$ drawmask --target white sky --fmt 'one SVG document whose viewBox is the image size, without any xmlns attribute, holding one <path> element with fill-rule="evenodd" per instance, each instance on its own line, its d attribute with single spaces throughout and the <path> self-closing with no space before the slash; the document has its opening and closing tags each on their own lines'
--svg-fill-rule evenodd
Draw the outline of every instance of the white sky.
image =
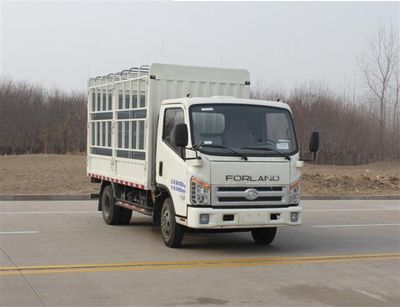
<svg viewBox="0 0 400 307">
<path fill-rule="evenodd" d="M 290 87 L 310 81 L 323 81 L 336 89 L 341 89 L 354 80 L 359 82 L 356 56 L 366 51 L 365 42 L 368 36 L 374 34 L 380 25 L 392 25 L 399 31 L 400 2 L 282 2 L 278 3 L 258 2 L 247 3 L 229 2 L 212 3 L 208 2 L 89 2 L 20 2 L 2 1 L 1 8 L 1 74 L 16 79 L 28 80 L 45 86 L 69 90 L 81 90 L 85 88 L 88 77 L 117 71 L 134 66 L 156 62 L 166 63 L 245 68 L 250 71 L 253 84 L 261 81 L 273 86 Z"/>
</svg>

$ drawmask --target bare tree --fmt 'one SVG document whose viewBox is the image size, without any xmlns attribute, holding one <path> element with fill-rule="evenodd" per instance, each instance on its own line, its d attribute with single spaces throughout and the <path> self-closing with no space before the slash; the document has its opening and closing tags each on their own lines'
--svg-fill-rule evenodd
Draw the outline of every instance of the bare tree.
<svg viewBox="0 0 400 307">
<path fill-rule="evenodd" d="M 368 42 L 368 55 L 362 58 L 360 62 L 361 70 L 368 87 L 379 103 L 380 121 L 380 140 L 381 144 L 380 151 L 381 158 L 383 158 L 385 139 L 385 131 L 387 126 L 386 114 L 387 102 L 389 94 L 390 85 L 392 81 L 395 68 L 399 59 L 398 54 L 400 50 L 399 47 L 399 39 L 397 34 L 392 27 L 388 30 L 382 26 L 378 31 L 376 37 L 372 37 Z"/>
<path fill-rule="evenodd" d="M 69 93 L 57 91 L 50 93 L 44 89 L 26 82 L 15 82 L 11 80 L 0 78 L 0 154 L 50 153 L 62 153 L 82 151 L 86 150 L 86 99 L 84 93 Z"/>
<path fill-rule="evenodd" d="M 394 92 L 393 107 L 392 129 L 392 142 L 399 142 L 400 140 L 399 134 L 398 115 L 399 109 L 398 111 L 400 96 L 400 60 L 397 60 L 396 67 L 394 74 L 393 91 Z M 394 149 L 396 149 L 395 146 Z"/>
</svg>

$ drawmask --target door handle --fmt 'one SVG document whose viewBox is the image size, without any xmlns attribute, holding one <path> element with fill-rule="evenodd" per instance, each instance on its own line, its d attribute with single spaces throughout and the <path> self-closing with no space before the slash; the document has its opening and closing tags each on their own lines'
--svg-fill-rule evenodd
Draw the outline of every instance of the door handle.
<svg viewBox="0 0 400 307">
<path fill-rule="evenodd" d="M 163 161 L 160 161 L 159 164 L 159 176 L 161 176 L 162 178 L 163 174 Z"/>
</svg>

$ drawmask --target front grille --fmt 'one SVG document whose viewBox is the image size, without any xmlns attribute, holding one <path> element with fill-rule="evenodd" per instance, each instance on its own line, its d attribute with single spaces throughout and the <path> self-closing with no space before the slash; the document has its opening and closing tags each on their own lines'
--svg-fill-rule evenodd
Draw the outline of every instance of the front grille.
<svg viewBox="0 0 400 307">
<path fill-rule="evenodd" d="M 219 186 L 213 187 L 212 196 L 213 200 L 212 205 L 220 207 L 227 206 L 231 207 L 234 206 L 246 207 L 269 206 L 280 205 L 285 204 L 286 187 L 278 186 L 268 186 L 270 187 L 262 186 Z"/>
<path fill-rule="evenodd" d="M 218 191 L 244 191 L 250 188 L 256 189 L 259 191 L 282 191 L 283 188 L 281 187 L 218 187 Z"/>
<path fill-rule="evenodd" d="M 244 202 L 248 202 L 249 200 L 245 198 L 246 197 L 219 197 L 218 200 L 220 202 L 234 202 L 239 201 Z M 282 197 L 258 197 L 258 198 L 254 200 L 250 200 L 250 201 L 255 202 L 266 201 L 281 201 Z"/>
</svg>

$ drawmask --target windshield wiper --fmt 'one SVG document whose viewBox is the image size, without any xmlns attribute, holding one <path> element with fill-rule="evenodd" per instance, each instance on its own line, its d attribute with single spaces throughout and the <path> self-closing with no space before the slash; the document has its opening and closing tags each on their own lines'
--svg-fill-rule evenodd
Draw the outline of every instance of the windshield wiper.
<svg viewBox="0 0 400 307">
<path fill-rule="evenodd" d="M 194 145 L 193 145 L 191 149 L 192 149 L 197 151 L 200 146 L 204 143 L 204 140 L 203 140 L 198 143 Z"/>
<path fill-rule="evenodd" d="M 223 145 L 204 144 L 203 143 L 203 142 L 201 142 L 193 146 L 193 149 L 197 150 L 200 147 L 218 148 L 224 149 L 229 151 L 232 153 L 233 153 L 242 158 L 246 161 L 248 160 L 248 158 L 247 156 L 240 153 L 230 148 Z"/>
<path fill-rule="evenodd" d="M 245 149 L 260 150 L 271 151 L 278 154 L 283 157 L 284 157 L 288 160 L 291 160 L 290 156 L 286 154 L 269 147 L 243 147 L 240 149 Z"/>
</svg>

